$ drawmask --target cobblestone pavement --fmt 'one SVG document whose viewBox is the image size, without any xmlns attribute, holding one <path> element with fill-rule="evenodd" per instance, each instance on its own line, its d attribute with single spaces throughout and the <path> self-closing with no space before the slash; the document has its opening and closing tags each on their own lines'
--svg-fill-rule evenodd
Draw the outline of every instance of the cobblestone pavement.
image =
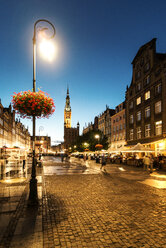
<svg viewBox="0 0 166 248">
<path fill-rule="evenodd" d="M 165 231 L 166 227 L 166 190 L 140 183 L 138 180 L 146 180 L 150 176 L 138 170 L 131 177 L 131 172 L 125 173 L 125 177 L 115 169 L 113 174 L 106 173 L 82 175 L 81 174 L 73 175 L 55 175 L 45 176 L 45 193 L 43 197 L 43 216 L 44 220 L 43 224 L 44 232 L 44 247 L 105 247 L 166 247 Z M 135 180 L 133 176 L 137 176 Z"/>
<path fill-rule="evenodd" d="M 157 181 L 154 172 L 152 176 L 142 170 L 131 167 L 118 165 L 110 165 L 106 167 L 107 173 L 100 172 L 100 165 L 93 162 L 86 162 L 74 160 L 69 164 L 53 163 L 47 161 L 43 166 L 49 168 L 44 170 L 46 175 L 42 174 L 42 170 L 38 170 L 38 180 L 39 208 L 27 208 L 28 186 L 28 181 L 20 183 L 6 185 L 0 183 L 0 194 L 1 198 L 0 213 L 0 248 L 6 248 L 10 247 L 15 248 L 55 248 L 53 247 L 63 248 L 110 247 L 117 248 L 124 247 L 137 247 L 141 248 L 146 247 L 166 247 L 165 231 L 166 229 L 166 187 L 158 187 L 154 182 L 159 181 L 164 184 L 164 175 Z"/>
</svg>

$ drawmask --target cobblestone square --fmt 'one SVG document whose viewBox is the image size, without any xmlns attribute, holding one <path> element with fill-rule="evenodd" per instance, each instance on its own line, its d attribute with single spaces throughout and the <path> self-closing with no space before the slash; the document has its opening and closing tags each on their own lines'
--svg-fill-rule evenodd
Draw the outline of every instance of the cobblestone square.
<svg viewBox="0 0 166 248">
<path fill-rule="evenodd" d="M 122 171 L 120 165 L 107 165 L 107 173 L 100 172 L 99 165 L 92 163 L 86 164 L 86 168 L 82 169 L 85 164 L 76 163 L 73 161 L 68 167 L 68 175 L 66 171 L 66 164 L 54 164 L 53 173 L 46 173 L 48 164 L 44 164 L 45 170 L 45 175 L 42 170 L 38 174 L 39 178 L 38 187 L 40 206 L 36 209 L 31 209 L 27 208 L 28 187 L 28 181 L 23 183 L 10 185 L 0 184 L 2 200 L 3 198 L 0 217 L 8 222 L 0 225 L 1 231 L 1 238 L 0 247 L 10 247 L 14 248 L 27 247 L 42 247 L 46 248 L 55 247 L 64 248 L 109 247 L 117 248 L 124 247 L 166 247 L 165 231 L 166 227 L 166 189 L 147 184 L 145 180 L 156 180 L 155 174 L 151 175 L 135 168 L 123 167 Z M 4 206 L 8 206 L 7 212 L 4 212 Z M 7 197 L 7 192 L 10 192 L 11 198 Z M 55 166 L 57 166 L 57 174 Z M 17 186 L 19 190 L 16 192 Z"/>
</svg>

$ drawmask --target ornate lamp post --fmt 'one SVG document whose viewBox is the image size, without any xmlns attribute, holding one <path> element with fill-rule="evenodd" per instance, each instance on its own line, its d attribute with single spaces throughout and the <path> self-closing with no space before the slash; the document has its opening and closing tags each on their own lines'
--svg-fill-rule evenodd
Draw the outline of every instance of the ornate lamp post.
<svg viewBox="0 0 166 248">
<path fill-rule="evenodd" d="M 28 205 L 37 205 L 38 203 L 37 185 L 36 172 L 36 167 L 35 148 L 35 141 L 36 119 L 34 114 L 33 116 L 32 123 L 33 129 L 33 133 L 32 144 L 33 150 L 32 165 L 32 169 L 30 183 L 30 189 L 29 196 Z M 36 40 L 37 28 L 37 24 L 40 22 L 44 22 L 48 24 L 51 28 L 53 33 L 48 39 L 52 39 L 55 35 L 56 32 L 55 29 L 54 25 L 49 21 L 45 19 L 40 19 L 36 21 L 34 25 L 33 44 L 33 92 L 36 92 Z M 40 28 L 40 30 L 45 30 L 49 28 L 47 28 Z"/>
</svg>

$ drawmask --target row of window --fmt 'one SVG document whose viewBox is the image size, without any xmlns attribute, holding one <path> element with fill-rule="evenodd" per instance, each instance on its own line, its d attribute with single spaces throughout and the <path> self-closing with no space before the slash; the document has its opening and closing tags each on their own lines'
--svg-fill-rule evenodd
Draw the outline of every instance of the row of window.
<svg viewBox="0 0 166 248">
<path fill-rule="evenodd" d="M 125 119 L 125 114 L 122 115 L 124 116 L 120 116 L 113 120 L 113 123 L 117 122 L 123 119 Z"/>
<path fill-rule="evenodd" d="M 114 134 L 115 132 L 120 130 L 125 129 L 125 123 L 123 124 L 118 125 L 120 126 L 114 126 L 113 129 Z"/>
<path fill-rule="evenodd" d="M 113 123 L 117 122 L 123 119 L 125 119 L 125 114 L 121 115 L 123 116 L 120 116 L 113 120 Z M 102 125 L 100 124 L 104 123 L 104 119 L 99 120 L 99 123 L 97 124 Z M 106 126 L 109 126 L 109 122 L 111 121 L 106 121 Z M 108 124 L 107 125 L 107 123 L 108 123 Z"/>
<path fill-rule="evenodd" d="M 100 124 L 104 123 L 104 119 L 100 119 L 102 120 L 99 120 L 99 124 Z"/>
<path fill-rule="evenodd" d="M 121 134 L 113 135 L 113 141 L 124 140 L 125 138 L 125 133 L 119 133 Z"/>
<path fill-rule="evenodd" d="M 161 83 L 155 86 L 155 95 L 159 94 L 160 92 L 161 94 Z M 150 99 L 151 95 L 150 97 L 150 91 L 149 89 L 146 93 L 145 91 L 144 97 L 145 101 L 149 99 Z M 142 101 L 141 96 L 137 98 L 136 101 L 136 105 L 142 104 L 141 103 Z M 133 101 L 132 100 L 129 104 L 129 108 L 132 109 L 134 105 Z"/>
<path fill-rule="evenodd" d="M 144 85 L 146 85 L 150 83 L 150 75 L 148 75 L 144 80 Z M 141 89 L 141 82 L 140 82 L 138 83 L 137 83 L 136 87 L 136 91 L 140 91 Z"/>
<path fill-rule="evenodd" d="M 155 135 L 158 136 L 156 135 L 161 135 L 162 133 L 162 122 L 161 120 L 156 122 L 155 123 Z M 151 126 L 152 125 L 148 124 L 146 125 L 145 126 L 145 137 L 150 137 L 151 135 Z M 137 127 L 137 139 L 141 139 L 142 137 L 142 132 L 141 127 Z M 134 138 L 134 129 L 130 129 L 129 138 L 131 140 L 135 139 Z"/>
<path fill-rule="evenodd" d="M 155 114 L 157 114 L 161 113 L 162 109 L 161 101 L 159 101 L 155 103 Z M 150 116 L 150 106 L 147 106 L 145 109 L 145 118 L 151 117 Z M 137 122 L 138 121 L 142 120 L 141 119 L 141 111 L 138 111 L 136 115 Z M 134 122 L 134 117 L 132 113 L 130 116 L 130 124 L 133 124 Z"/>
</svg>

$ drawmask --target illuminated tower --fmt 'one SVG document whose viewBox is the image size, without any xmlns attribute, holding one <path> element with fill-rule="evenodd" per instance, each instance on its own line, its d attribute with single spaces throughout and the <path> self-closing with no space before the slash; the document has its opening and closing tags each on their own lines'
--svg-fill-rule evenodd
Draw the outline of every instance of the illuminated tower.
<svg viewBox="0 0 166 248">
<path fill-rule="evenodd" d="M 67 91 L 66 102 L 64 112 L 64 126 L 67 128 L 71 128 L 71 112 L 70 99 L 69 94 L 69 90 L 67 87 Z"/>
</svg>

